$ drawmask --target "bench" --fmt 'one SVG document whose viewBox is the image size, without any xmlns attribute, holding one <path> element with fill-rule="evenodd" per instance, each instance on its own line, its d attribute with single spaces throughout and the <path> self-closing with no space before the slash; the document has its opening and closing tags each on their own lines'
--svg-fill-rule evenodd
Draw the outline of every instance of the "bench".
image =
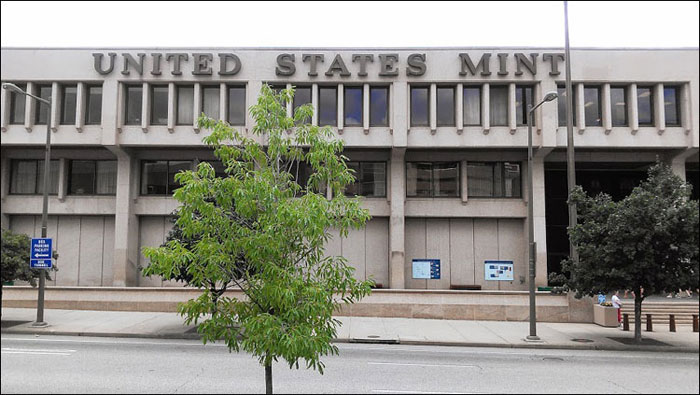
<svg viewBox="0 0 700 395">
<path fill-rule="evenodd" d="M 481 285 L 469 284 L 451 284 L 450 287 L 451 290 L 481 290 Z"/>
<path fill-rule="evenodd" d="M 676 332 L 676 323 L 675 318 L 676 314 L 669 314 L 669 332 Z M 699 330 L 698 314 L 692 314 L 692 329 L 696 334 Z M 652 314 L 646 314 L 646 331 L 651 332 L 653 328 L 652 323 Z M 623 317 L 623 331 L 629 331 L 629 314 L 624 312 Z"/>
</svg>

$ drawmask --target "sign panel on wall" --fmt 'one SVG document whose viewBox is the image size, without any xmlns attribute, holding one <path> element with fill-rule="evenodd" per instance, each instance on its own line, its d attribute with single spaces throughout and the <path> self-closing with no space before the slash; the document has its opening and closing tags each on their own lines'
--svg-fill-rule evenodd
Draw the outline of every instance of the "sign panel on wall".
<svg viewBox="0 0 700 395">
<path fill-rule="evenodd" d="M 485 267 L 484 271 L 485 275 L 485 280 L 496 281 L 513 281 L 514 277 L 514 268 L 513 261 L 489 260 L 485 260 Z"/>
<path fill-rule="evenodd" d="M 440 279 L 440 259 L 412 259 L 412 274 L 413 279 Z"/>
<path fill-rule="evenodd" d="M 37 269 L 52 269 L 52 238 L 32 238 L 30 246 L 30 267 Z"/>
</svg>

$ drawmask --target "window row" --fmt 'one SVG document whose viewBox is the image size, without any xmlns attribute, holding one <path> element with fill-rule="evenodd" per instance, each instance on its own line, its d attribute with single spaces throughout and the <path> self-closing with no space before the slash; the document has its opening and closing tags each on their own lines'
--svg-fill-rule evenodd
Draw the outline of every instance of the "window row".
<svg viewBox="0 0 700 395">
<path fill-rule="evenodd" d="M 211 118 L 218 119 L 226 119 L 229 124 L 237 126 L 245 125 L 246 113 L 246 86 L 226 86 L 226 105 L 225 114 L 221 114 L 221 89 L 220 85 L 212 86 L 203 85 L 201 90 L 199 107 L 204 114 Z M 174 94 L 175 120 L 175 125 L 193 125 L 195 118 L 200 115 L 195 113 L 194 85 L 176 85 Z M 168 85 L 150 85 L 150 125 L 168 125 L 169 89 Z M 124 118 L 126 125 L 141 125 L 143 114 L 143 85 L 127 85 L 125 89 Z"/>
<path fill-rule="evenodd" d="M 467 196 L 477 198 L 521 198 L 521 169 L 519 163 L 507 162 L 467 162 Z M 461 197 L 460 162 L 407 162 L 406 167 L 406 183 L 407 197 Z"/>
<path fill-rule="evenodd" d="M 630 92 L 629 86 L 611 85 L 610 89 L 611 127 L 629 126 L 630 122 L 629 118 Z M 585 126 L 603 126 L 602 103 L 602 86 L 583 85 L 583 91 Z M 655 112 L 655 86 L 641 86 L 636 87 L 637 119 L 639 126 L 652 126 L 656 125 Z M 664 85 L 663 90 L 663 109 L 666 126 L 681 126 L 681 112 L 680 87 Z M 564 85 L 558 85 L 558 126 L 566 126 L 566 91 Z M 577 109 L 577 96 L 574 92 L 572 96 L 572 108 Z M 572 115 L 573 124 L 577 126 L 577 111 L 573 110 Z"/>
<path fill-rule="evenodd" d="M 68 125 L 75 124 L 77 115 L 77 109 L 79 101 L 77 84 L 58 84 L 60 92 L 59 99 L 59 124 L 64 125 Z M 83 122 L 87 125 L 98 125 L 101 123 L 102 111 L 102 85 L 85 85 L 85 105 L 84 118 Z M 26 96 L 11 91 L 9 99 L 10 111 L 9 124 L 24 124 L 27 115 L 26 106 Z M 31 93 L 49 101 L 52 97 L 52 84 L 35 84 Z M 39 125 L 45 125 L 47 121 L 47 111 L 46 104 L 38 102 L 34 112 L 34 124 Z M 23 91 L 27 91 L 27 84 L 15 84 Z"/>
<path fill-rule="evenodd" d="M 69 165 L 68 180 L 68 195 L 116 195 L 117 161 L 111 160 L 72 160 Z M 44 160 L 13 160 L 11 164 L 11 171 L 10 194 L 43 194 Z M 59 160 L 50 160 L 49 194 L 56 195 L 58 191 L 59 169 Z"/>
</svg>

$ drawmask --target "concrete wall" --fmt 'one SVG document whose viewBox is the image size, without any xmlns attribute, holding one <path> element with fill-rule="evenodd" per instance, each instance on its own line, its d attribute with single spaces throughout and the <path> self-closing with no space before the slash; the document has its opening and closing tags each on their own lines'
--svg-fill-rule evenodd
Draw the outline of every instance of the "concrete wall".
<svg viewBox="0 0 700 395">
<path fill-rule="evenodd" d="M 142 252 L 143 247 L 158 247 L 164 243 L 173 224 L 170 217 L 158 216 L 144 216 L 139 218 L 139 267 L 147 267 L 148 261 L 144 256 Z M 140 274 L 138 286 L 149 287 L 174 286 L 183 286 L 183 284 L 172 281 L 165 281 L 159 276 L 146 277 Z"/>
<path fill-rule="evenodd" d="M 526 290 L 527 262 L 526 236 L 523 219 L 455 218 L 406 218 L 406 245 L 405 268 L 406 288 L 415 289 L 449 289 L 453 285 L 481 285 L 483 290 Z M 484 260 L 512 260 L 514 264 L 514 282 L 484 281 Z M 441 259 L 441 278 L 433 280 L 412 279 L 412 259 Z"/>
<path fill-rule="evenodd" d="M 48 223 L 48 236 L 54 239 L 54 249 L 60 254 L 56 264 L 58 271 L 51 272 L 52 281 L 46 284 L 61 286 L 111 286 L 113 281 L 114 223 L 114 216 L 50 216 Z M 10 216 L 10 228 L 15 232 L 26 234 L 31 237 L 41 237 L 41 216 Z"/>
</svg>

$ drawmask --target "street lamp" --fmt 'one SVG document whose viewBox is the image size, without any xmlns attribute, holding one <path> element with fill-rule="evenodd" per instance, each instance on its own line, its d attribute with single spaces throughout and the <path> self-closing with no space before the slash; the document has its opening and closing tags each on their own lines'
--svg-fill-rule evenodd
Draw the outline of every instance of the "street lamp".
<svg viewBox="0 0 700 395">
<path fill-rule="evenodd" d="M 24 91 L 14 84 L 10 83 L 2 83 L 2 88 L 18 94 L 26 95 L 38 101 L 47 105 L 47 120 L 45 154 L 44 164 L 43 191 L 43 201 L 42 220 L 41 237 L 46 239 L 47 235 L 48 209 L 48 195 L 50 172 L 50 143 L 51 135 L 50 131 L 51 119 L 51 100 L 44 99 L 38 96 L 33 95 Z M 45 276 L 44 269 L 40 269 L 39 274 L 39 284 L 37 308 L 37 316 L 36 321 L 31 325 L 42 327 L 49 325 L 44 320 L 44 304 Z"/>
<path fill-rule="evenodd" d="M 530 333 L 526 339 L 532 341 L 536 341 L 540 340 L 536 333 L 535 288 L 535 274 L 536 252 L 536 246 L 534 240 L 534 219 L 533 208 L 534 204 L 533 199 L 533 160 L 532 137 L 532 120 L 534 111 L 541 105 L 547 102 L 557 99 L 557 92 L 548 92 L 541 102 L 529 109 L 527 118 L 528 122 L 528 211 L 529 241 L 528 245 L 529 267 L 529 302 L 530 312 L 529 316 L 530 328 Z"/>
</svg>

